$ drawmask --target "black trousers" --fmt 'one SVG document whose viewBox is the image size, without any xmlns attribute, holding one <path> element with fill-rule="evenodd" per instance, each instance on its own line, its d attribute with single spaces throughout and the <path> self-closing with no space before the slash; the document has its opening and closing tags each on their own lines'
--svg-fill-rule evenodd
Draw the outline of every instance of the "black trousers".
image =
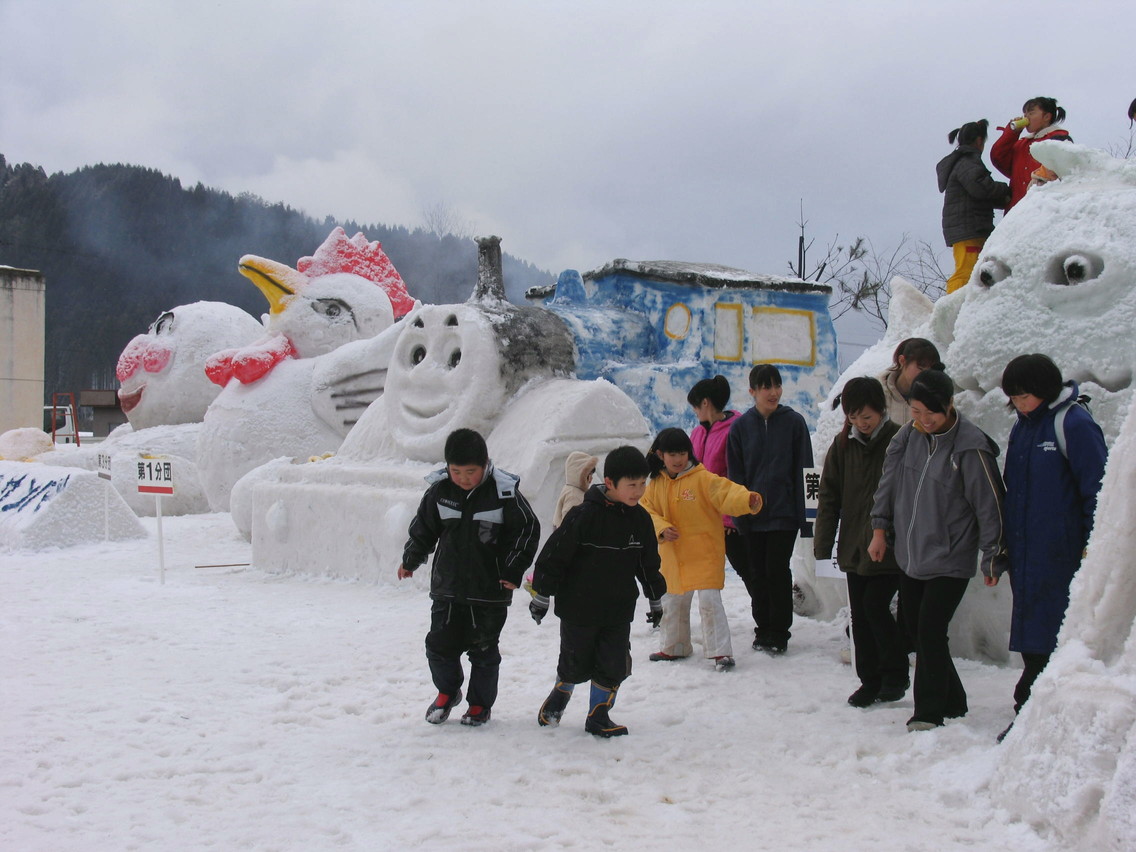
<svg viewBox="0 0 1136 852">
<path fill-rule="evenodd" d="M 913 694 L 915 711 L 912 719 L 940 725 L 947 718 L 957 718 L 965 715 L 968 709 L 966 693 L 951 657 L 947 632 L 950 621 L 965 593 L 969 580 L 949 577 L 918 580 L 903 575 L 900 590 L 909 631 L 916 643 L 916 663 Z"/>
<path fill-rule="evenodd" d="M 460 658 L 464 652 L 468 655 L 471 668 L 467 696 L 469 704 L 488 708 L 493 706 L 497 696 L 500 661 L 499 637 L 507 618 L 508 610 L 506 606 L 473 605 L 434 600 L 431 609 L 431 626 L 425 640 L 426 654 L 434 684 L 440 694 L 453 695 L 465 681 Z"/>
<path fill-rule="evenodd" d="M 744 574 L 739 570 L 751 599 L 751 609 L 755 625 L 755 634 L 777 643 L 788 643 L 793 616 L 792 581 L 790 563 L 798 530 L 775 530 L 771 531 L 745 533 L 745 546 L 748 552 L 748 563 Z"/>
<path fill-rule="evenodd" d="M 746 536 L 734 528 L 724 527 L 725 539 L 725 548 L 727 559 L 734 570 L 744 581 L 744 577 L 748 571 L 749 557 Z"/>
<path fill-rule="evenodd" d="M 1031 693 L 1032 687 L 1037 678 L 1047 665 L 1051 657 L 1050 653 L 1039 654 L 1021 652 L 1024 666 L 1023 672 L 1014 690 L 1015 705 L 1014 709 L 1017 714 L 1029 698 Z"/>
<path fill-rule="evenodd" d="M 591 681 L 610 689 L 615 689 L 630 675 L 632 667 L 630 651 L 630 623 L 598 626 L 577 624 L 560 620 L 561 645 L 557 671 L 558 680 L 574 684 Z"/>
<path fill-rule="evenodd" d="M 846 575 L 848 588 L 857 674 L 862 684 L 869 687 L 904 687 L 908 682 L 908 660 L 905 645 L 904 632 L 891 613 L 890 605 L 899 588 L 901 574 L 860 575 L 849 571 Z"/>
</svg>

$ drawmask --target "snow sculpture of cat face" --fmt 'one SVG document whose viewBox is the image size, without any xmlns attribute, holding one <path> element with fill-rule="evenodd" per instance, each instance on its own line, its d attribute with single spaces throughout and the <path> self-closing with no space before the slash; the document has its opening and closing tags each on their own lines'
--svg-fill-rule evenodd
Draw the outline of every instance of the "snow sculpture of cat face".
<svg viewBox="0 0 1136 852">
<path fill-rule="evenodd" d="M 204 371 L 207 356 L 220 349 L 246 345 L 264 333 L 263 325 L 244 311 L 229 304 L 204 301 L 172 308 L 156 319 L 147 332 L 133 338 L 120 355 L 115 373 L 121 385 L 118 393 L 122 409 L 135 430 L 156 426 L 198 422 L 221 389 L 209 381 Z"/>
<path fill-rule="evenodd" d="M 1136 193 L 1136 163 L 1117 160 L 1099 151 L 1068 143 L 1045 142 L 1032 147 L 1037 159 L 1058 173 L 1062 180 L 1032 189 L 999 225 L 986 243 L 967 288 L 945 361 L 954 380 L 966 393 L 959 403 L 978 419 L 1012 421 L 1004 412 L 996 412 L 1006 401 L 999 388 L 1002 371 L 1014 356 L 1041 351 L 1054 359 L 1067 379 L 1075 379 L 1093 400 L 1093 410 L 1112 440 L 1133 393 L 1133 374 L 1136 369 Z"/>
</svg>

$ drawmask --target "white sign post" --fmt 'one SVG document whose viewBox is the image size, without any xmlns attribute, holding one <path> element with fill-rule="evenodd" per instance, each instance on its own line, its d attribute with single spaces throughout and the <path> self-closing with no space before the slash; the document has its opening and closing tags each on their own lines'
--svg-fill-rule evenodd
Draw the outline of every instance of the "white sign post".
<svg viewBox="0 0 1136 852">
<path fill-rule="evenodd" d="M 99 452 L 97 455 L 97 473 L 98 477 L 107 481 L 106 487 L 104 490 L 104 540 L 109 542 L 109 497 L 110 489 L 113 487 L 110 482 L 112 478 L 111 473 L 111 456 L 107 453 Z"/>
<path fill-rule="evenodd" d="M 142 493 L 151 493 L 155 495 L 159 553 L 160 581 L 164 585 L 165 566 L 164 559 L 164 545 L 162 525 L 161 499 L 163 495 L 174 495 L 174 487 L 172 462 L 168 456 L 158 455 L 140 454 L 136 466 L 137 492 Z"/>
<path fill-rule="evenodd" d="M 803 468 L 803 483 L 805 499 L 805 509 L 806 519 L 815 526 L 819 503 L 819 492 L 822 468 Z M 816 559 L 815 564 L 815 574 L 816 578 L 844 579 L 844 574 L 840 570 L 835 559 Z M 852 665 L 855 666 L 855 642 L 849 642 L 852 655 Z"/>
<path fill-rule="evenodd" d="M 802 469 L 804 499 L 805 505 L 805 517 L 809 525 L 810 535 L 817 516 L 819 501 L 819 489 L 821 474 L 821 468 L 810 467 Z"/>
</svg>

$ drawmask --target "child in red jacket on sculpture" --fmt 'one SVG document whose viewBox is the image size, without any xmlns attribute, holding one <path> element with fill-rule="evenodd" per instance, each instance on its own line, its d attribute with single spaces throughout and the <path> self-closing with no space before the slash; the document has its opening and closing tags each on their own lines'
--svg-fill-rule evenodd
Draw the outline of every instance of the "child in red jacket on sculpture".
<svg viewBox="0 0 1136 852">
<path fill-rule="evenodd" d="M 1002 136 L 994 142 L 990 154 L 992 164 L 1010 180 L 1010 199 L 1005 208 L 1006 213 L 1025 196 L 1035 172 L 1042 168 L 1032 156 L 1029 150 L 1033 143 L 1044 140 L 1073 141 L 1067 130 L 1056 125 L 1064 121 L 1066 113 L 1052 97 L 1034 97 L 1023 104 L 1023 115 L 1011 120 L 1002 130 Z"/>
</svg>

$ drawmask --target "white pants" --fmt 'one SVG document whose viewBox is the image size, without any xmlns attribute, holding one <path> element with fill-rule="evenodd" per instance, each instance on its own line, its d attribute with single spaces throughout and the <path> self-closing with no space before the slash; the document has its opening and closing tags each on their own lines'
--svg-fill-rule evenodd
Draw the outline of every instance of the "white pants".
<svg viewBox="0 0 1136 852">
<path fill-rule="evenodd" d="M 690 656 L 693 652 L 691 640 L 690 611 L 694 590 L 683 594 L 664 594 L 662 601 L 663 614 L 660 626 L 660 652 L 671 656 L 680 657 Z M 733 655 L 729 626 L 721 595 L 721 590 L 715 589 L 697 590 L 703 635 L 704 657 L 709 658 Z"/>
</svg>

